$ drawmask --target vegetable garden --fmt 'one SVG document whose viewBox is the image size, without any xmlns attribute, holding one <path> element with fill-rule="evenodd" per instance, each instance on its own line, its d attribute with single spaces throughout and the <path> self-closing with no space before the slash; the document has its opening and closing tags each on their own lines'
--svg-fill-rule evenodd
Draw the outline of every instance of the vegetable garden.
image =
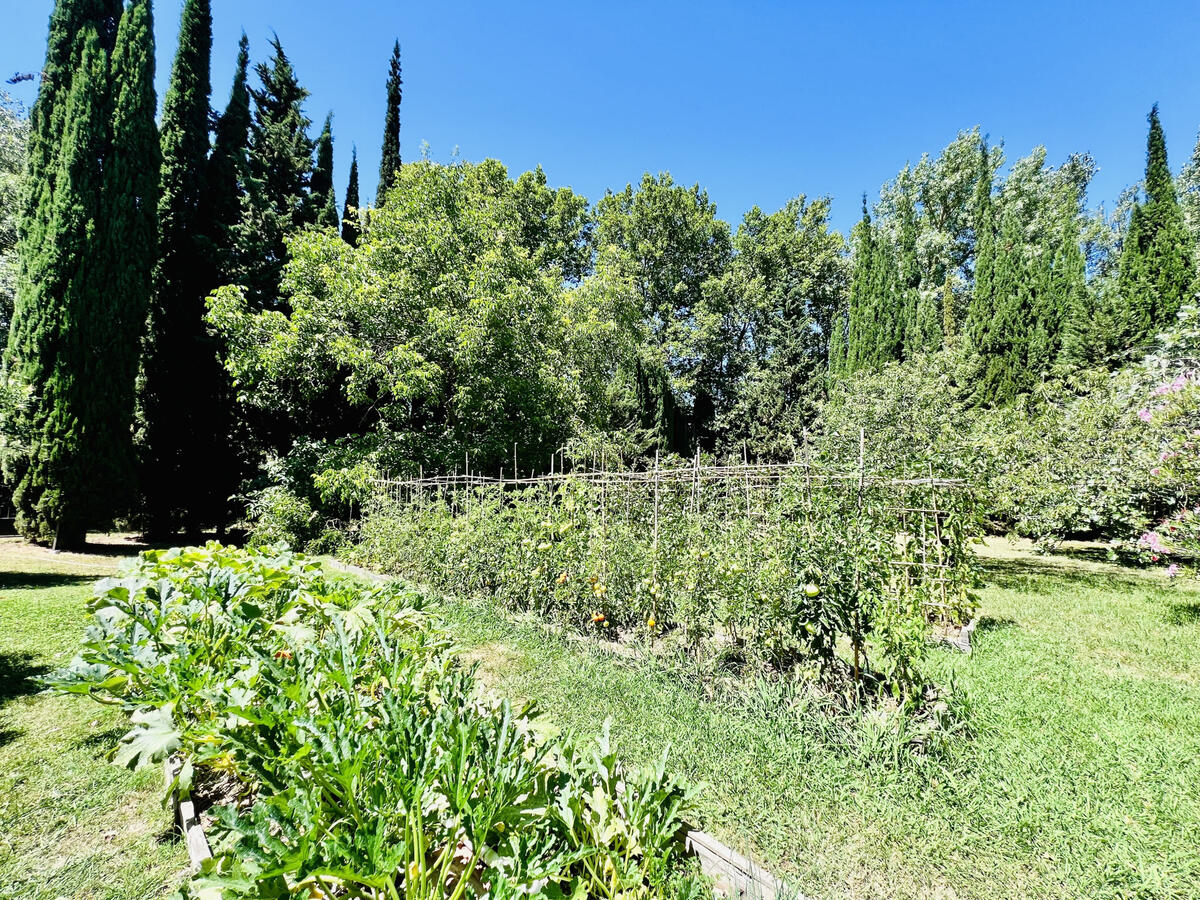
<svg viewBox="0 0 1200 900">
<path fill-rule="evenodd" d="M 533 612 L 559 624 L 712 665 L 755 665 L 837 685 L 858 696 L 882 689 L 907 702 L 919 698 L 926 682 L 920 670 L 932 622 L 963 624 L 973 613 L 976 562 L 968 546 L 979 531 L 971 491 L 956 480 L 859 471 L 848 474 L 810 462 L 782 465 L 699 466 L 694 465 L 633 471 L 590 469 L 526 479 L 489 479 L 474 475 L 377 481 L 376 495 L 362 519 L 354 553 L 361 562 L 425 582 L 445 591 L 494 598 L 509 609 Z"/>
<path fill-rule="evenodd" d="M 52 686 L 130 710 L 134 726 L 114 750 L 114 759 L 130 766 L 178 753 L 184 762 L 172 788 L 186 796 L 221 775 L 234 785 L 228 801 L 215 807 L 216 854 L 184 888 L 191 897 L 419 898 L 424 897 L 613 897 L 702 896 L 703 883 L 680 868 L 681 817 L 692 794 L 660 764 L 642 772 L 625 768 L 604 734 L 593 752 L 568 741 L 538 738 L 531 712 L 482 698 L 416 595 L 391 585 L 365 592 L 355 583 L 327 579 L 316 565 L 297 556 L 230 550 L 211 543 L 208 548 L 147 553 L 127 575 L 99 584 L 85 649 L 71 665 L 47 678 Z"/>
</svg>

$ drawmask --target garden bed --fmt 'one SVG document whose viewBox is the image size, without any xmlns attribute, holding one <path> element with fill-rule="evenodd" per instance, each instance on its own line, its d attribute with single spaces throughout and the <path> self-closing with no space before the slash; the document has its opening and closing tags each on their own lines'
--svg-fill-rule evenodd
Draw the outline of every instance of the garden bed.
<svg viewBox="0 0 1200 900">
<path fill-rule="evenodd" d="M 712 880 L 713 895 L 725 898 L 753 898 L 757 900 L 806 900 L 803 896 L 757 863 L 727 846 L 713 836 L 688 827 L 679 845 L 680 852 L 697 860 L 702 874 Z M 201 805 L 191 799 L 180 799 L 179 793 L 171 788 L 179 774 L 180 761 L 174 757 L 164 761 L 164 776 L 176 825 L 184 840 L 193 871 L 198 871 L 203 863 L 213 856 L 206 828 L 210 821 L 198 810 Z"/>
</svg>

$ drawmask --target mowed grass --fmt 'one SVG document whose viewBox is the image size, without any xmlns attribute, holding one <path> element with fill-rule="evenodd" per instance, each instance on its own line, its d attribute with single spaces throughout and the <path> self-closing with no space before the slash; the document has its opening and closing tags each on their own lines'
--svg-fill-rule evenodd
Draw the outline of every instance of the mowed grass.
<svg viewBox="0 0 1200 900">
<path fill-rule="evenodd" d="M 27 900 L 70 898 L 129 900 L 162 896 L 177 887 L 187 865 L 186 851 L 172 833 L 170 815 L 161 805 L 162 775 L 155 769 L 132 774 L 109 764 L 104 755 L 129 726 L 125 714 L 83 698 L 46 695 L 28 679 L 68 661 L 78 647 L 87 619 L 85 606 L 94 580 L 115 570 L 120 556 L 134 549 L 112 542 L 96 554 L 57 554 L 29 546 L 14 538 L 0 538 L 0 897 Z"/>
<path fill-rule="evenodd" d="M 696 823 L 767 863 L 811 897 L 1062 898 L 1191 898 L 1200 896 L 1200 592 L 1148 573 L 1057 557 L 1041 558 L 1000 545 L 991 547 L 980 627 L 972 657 L 938 649 L 931 660 L 939 681 L 953 680 L 969 699 L 973 734 L 935 762 L 897 767 L 847 746 L 814 718 L 807 724 L 774 709 L 768 695 L 731 707 L 668 673 L 545 632 L 541 627 L 471 605 L 442 600 L 447 622 L 496 692 L 537 702 L 554 725 L 589 736 L 609 717 L 626 756 L 648 763 L 670 744 L 672 767 L 700 785 Z M 142 898 L 167 894 L 183 876 L 187 858 L 161 806 L 159 772 L 127 773 L 108 764 L 103 755 L 128 725 L 120 712 L 77 698 L 42 695 L 27 679 L 68 659 L 79 642 L 91 580 L 112 571 L 123 548 L 86 556 L 53 554 L 0 538 L 0 898 Z"/>
<path fill-rule="evenodd" d="M 704 699 L 695 685 L 596 649 L 547 635 L 540 627 L 472 605 L 443 601 L 453 631 L 482 668 L 483 679 L 499 693 L 534 700 L 556 725 L 585 734 L 598 732 L 607 717 L 627 756 L 649 762 L 669 743 L 672 767 L 701 785 L 697 823 L 769 865 L 811 898 L 1200 898 L 1200 592 L 1148 573 L 1057 557 L 1043 558 L 992 544 L 973 656 L 935 649 L 931 665 L 942 684 L 952 677 L 969 702 L 972 738 L 958 742 L 938 761 L 896 767 L 830 738 L 829 731 L 772 710 L 768 701 L 731 705 Z"/>
</svg>

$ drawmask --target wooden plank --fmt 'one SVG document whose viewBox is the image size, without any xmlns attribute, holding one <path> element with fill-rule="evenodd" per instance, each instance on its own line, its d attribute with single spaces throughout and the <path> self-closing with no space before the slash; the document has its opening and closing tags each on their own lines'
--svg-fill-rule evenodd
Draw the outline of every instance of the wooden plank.
<svg viewBox="0 0 1200 900">
<path fill-rule="evenodd" d="M 212 857 L 211 849 L 193 802 L 189 799 L 181 801 L 176 791 L 171 791 L 171 804 L 174 811 L 176 823 L 183 835 L 192 867 L 196 870 L 203 861 Z M 168 787 L 173 783 L 180 769 L 180 761 L 173 757 L 164 761 L 164 777 Z"/>
<path fill-rule="evenodd" d="M 749 858 L 733 850 L 705 832 L 693 830 L 689 831 L 685 839 L 685 850 L 699 858 L 702 873 L 713 879 L 715 892 L 722 896 L 752 900 L 805 900 L 804 896 Z"/>
</svg>

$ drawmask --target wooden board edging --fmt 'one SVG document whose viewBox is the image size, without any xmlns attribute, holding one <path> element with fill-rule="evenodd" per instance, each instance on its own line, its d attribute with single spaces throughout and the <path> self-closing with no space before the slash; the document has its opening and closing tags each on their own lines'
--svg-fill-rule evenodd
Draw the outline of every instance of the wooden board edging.
<svg viewBox="0 0 1200 900">
<path fill-rule="evenodd" d="M 184 838 L 192 868 L 197 870 L 203 861 L 212 857 L 210 846 L 192 800 L 181 800 L 177 791 L 171 789 L 170 802 L 176 822 Z M 164 775 L 166 787 L 170 788 L 179 772 L 181 764 L 178 758 L 172 757 L 164 761 Z"/>
</svg>

